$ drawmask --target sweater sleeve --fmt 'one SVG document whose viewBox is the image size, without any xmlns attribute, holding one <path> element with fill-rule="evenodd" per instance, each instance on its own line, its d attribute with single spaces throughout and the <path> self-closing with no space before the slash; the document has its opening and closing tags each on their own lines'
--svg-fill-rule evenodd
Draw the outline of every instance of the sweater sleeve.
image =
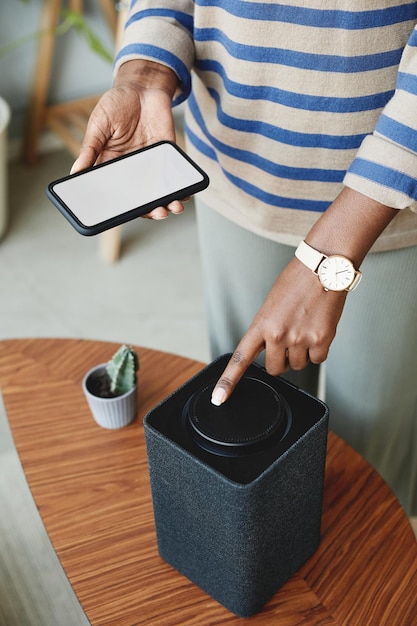
<svg viewBox="0 0 417 626">
<path fill-rule="evenodd" d="M 193 19 L 194 2 L 190 0 L 176 0 L 174 4 L 173 0 L 133 0 L 128 16 L 120 49 L 115 59 L 115 74 L 122 63 L 135 59 L 144 59 L 160 63 L 170 68 L 177 74 L 179 85 L 173 101 L 173 105 L 178 104 L 187 98 L 191 89 L 191 70 L 194 62 Z"/>
<path fill-rule="evenodd" d="M 382 111 L 373 134 L 367 136 L 360 147 L 344 179 L 344 184 L 385 205 L 398 209 L 409 208 L 417 213 L 417 27 L 415 27 L 403 52 L 398 72 L 395 93 Z"/>
</svg>

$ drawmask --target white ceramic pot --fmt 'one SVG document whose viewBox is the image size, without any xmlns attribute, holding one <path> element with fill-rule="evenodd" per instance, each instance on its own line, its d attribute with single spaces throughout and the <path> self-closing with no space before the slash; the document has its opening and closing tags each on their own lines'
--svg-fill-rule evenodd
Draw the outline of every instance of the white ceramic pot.
<svg viewBox="0 0 417 626">
<path fill-rule="evenodd" d="M 84 392 L 92 414 L 97 424 L 108 429 L 117 429 L 128 425 L 135 419 L 137 412 L 137 393 L 138 385 L 136 384 L 134 388 L 125 394 L 111 398 L 104 398 L 93 393 L 95 385 L 95 381 L 105 370 L 106 364 L 101 364 L 88 371 L 83 380 L 82 385 Z"/>
<path fill-rule="evenodd" d="M 0 97 L 0 238 L 5 234 L 7 227 L 8 217 L 7 166 L 7 129 L 10 119 L 10 107 L 4 99 Z"/>
</svg>

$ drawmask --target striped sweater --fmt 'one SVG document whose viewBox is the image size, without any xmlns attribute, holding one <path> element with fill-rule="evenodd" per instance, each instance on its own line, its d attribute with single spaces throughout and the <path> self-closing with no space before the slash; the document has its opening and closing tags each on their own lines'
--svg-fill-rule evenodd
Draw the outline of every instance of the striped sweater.
<svg viewBox="0 0 417 626">
<path fill-rule="evenodd" d="M 139 58 L 156 61 L 173 68 L 180 83 L 173 104 L 186 101 L 186 123 L 187 151 L 210 175 L 211 183 L 205 193 L 205 201 L 228 218 L 248 229 L 279 242 L 295 245 L 304 237 L 314 222 L 346 185 L 382 203 L 402 210 L 377 241 L 373 250 L 385 250 L 417 244 L 417 66 L 417 3 L 397 0 L 290 0 L 283 2 L 253 0 L 133 0 L 120 51 L 116 57 L 115 70 L 126 60 Z"/>
</svg>

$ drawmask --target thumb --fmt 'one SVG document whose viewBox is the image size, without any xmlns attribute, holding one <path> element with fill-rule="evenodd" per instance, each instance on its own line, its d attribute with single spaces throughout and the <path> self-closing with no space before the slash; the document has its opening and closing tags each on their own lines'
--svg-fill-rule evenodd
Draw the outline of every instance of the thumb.
<svg viewBox="0 0 417 626">
<path fill-rule="evenodd" d="M 79 155 L 71 167 L 70 174 L 73 174 L 77 172 L 87 168 L 95 164 L 100 153 L 91 146 L 88 147 L 81 147 Z"/>
</svg>

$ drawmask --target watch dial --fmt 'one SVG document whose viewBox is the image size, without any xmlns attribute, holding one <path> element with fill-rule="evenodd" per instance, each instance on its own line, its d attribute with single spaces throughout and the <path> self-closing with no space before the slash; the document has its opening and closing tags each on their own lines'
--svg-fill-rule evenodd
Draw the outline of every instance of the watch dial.
<svg viewBox="0 0 417 626">
<path fill-rule="evenodd" d="M 342 291 L 347 289 L 353 282 L 355 275 L 355 271 L 353 266 L 349 259 L 339 256 L 329 256 L 321 263 L 318 269 L 318 273 L 320 281 L 324 288 L 333 291 Z"/>
</svg>

